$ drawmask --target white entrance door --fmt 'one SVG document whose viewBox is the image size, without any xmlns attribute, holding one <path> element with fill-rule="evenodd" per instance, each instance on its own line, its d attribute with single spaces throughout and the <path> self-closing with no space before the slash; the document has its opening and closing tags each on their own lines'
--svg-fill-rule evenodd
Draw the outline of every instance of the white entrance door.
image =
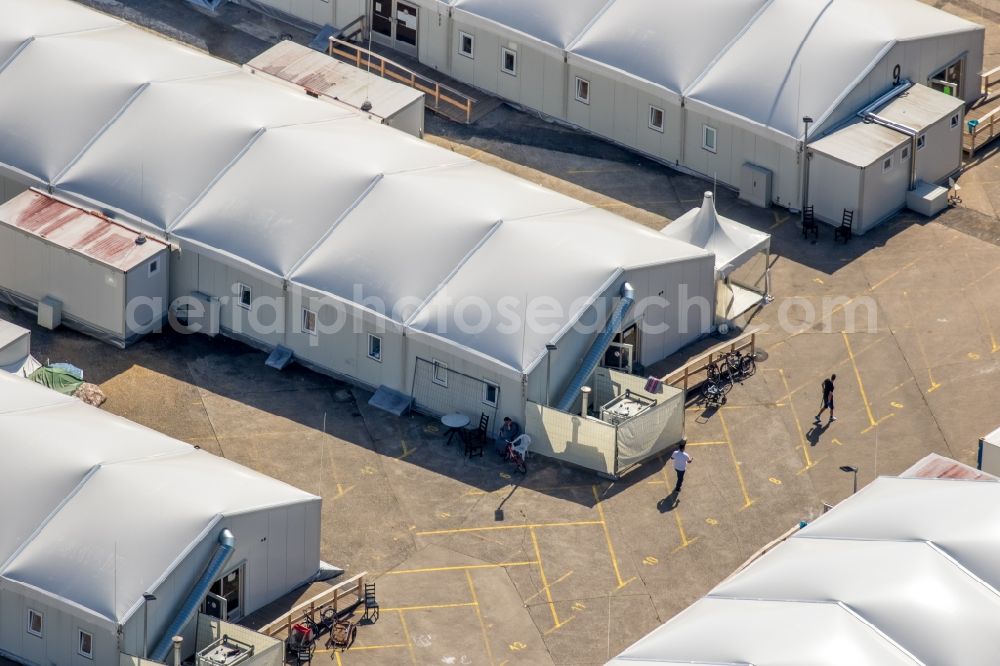
<svg viewBox="0 0 1000 666">
<path fill-rule="evenodd" d="M 374 40 L 407 54 L 417 56 L 418 27 L 419 13 L 416 5 L 400 0 L 372 0 L 370 8 L 371 12 L 371 24 L 372 36 Z"/>
</svg>

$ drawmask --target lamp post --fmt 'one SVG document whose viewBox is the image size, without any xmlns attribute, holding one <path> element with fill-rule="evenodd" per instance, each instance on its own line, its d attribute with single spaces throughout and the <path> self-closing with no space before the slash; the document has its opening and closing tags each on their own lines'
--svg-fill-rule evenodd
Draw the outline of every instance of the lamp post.
<svg viewBox="0 0 1000 666">
<path fill-rule="evenodd" d="M 808 202 L 809 171 L 808 148 L 808 139 L 809 125 L 814 122 L 812 117 L 808 116 L 804 116 L 802 120 L 805 126 L 803 144 L 803 156 L 802 154 L 803 163 L 801 205 L 801 220 L 804 224 L 806 206 Z"/>
<path fill-rule="evenodd" d="M 148 613 L 149 603 L 156 600 L 156 596 L 148 592 L 143 594 L 144 604 L 144 609 L 143 650 L 143 657 L 144 659 L 148 658 Z"/>
<path fill-rule="evenodd" d="M 840 470 L 847 473 L 853 473 L 853 490 L 852 494 L 857 493 L 857 482 L 858 466 L 851 466 L 845 465 L 839 467 Z"/>
<path fill-rule="evenodd" d="M 547 354 L 546 359 L 546 367 L 547 365 L 546 374 L 545 397 L 545 405 L 550 407 L 550 387 L 551 365 L 552 353 L 557 349 L 556 345 L 550 343 L 546 345 Z"/>
</svg>

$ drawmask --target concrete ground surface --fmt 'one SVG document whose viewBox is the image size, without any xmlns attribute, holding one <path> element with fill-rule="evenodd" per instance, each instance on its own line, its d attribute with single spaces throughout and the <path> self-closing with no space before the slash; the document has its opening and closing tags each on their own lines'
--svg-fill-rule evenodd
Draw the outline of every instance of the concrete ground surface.
<svg viewBox="0 0 1000 666">
<path fill-rule="evenodd" d="M 230 340 L 164 332 L 121 352 L 68 330 L 41 331 L 22 313 L 0 306 L 0 316 L 33 328 L 33 349 L 39 360 L 74 362 L 109 395 L 103 408 L 323 496 L 322 558 L 354 574 L 367 569 L 375 578 L 382 613 L 378 623 L 360 627 L 357 644 L 346 653 L 317 652 L 316 664 L 600 664 L 702 596 L 765 543 L 851 493 L 851 478 L 837 466 L 857 465 L 861 484 L 902 470 L 932 450 L 974 465 L 977 437 L 996 427 L 1000 325 L 1000 226 L 994 205 L 1000 206 L 999 157 L 985 150 L 961 179 L 964 204 L 929 221 L 907 213 L 848 245 L 832 243 L 832 230 L 823 227 L 817 244 L 804 241 L 787 211 L 754 209 L 719 187 L 719 212 L 773 234 L 773 302 L 749 318 L 768 357 L 720 410 L 690 406 L 686 429 L 693 461 L 680 498 L 668 496 L 674 473 L 661 457 L 647 462 L 616 483 L 558 464 L 533 458 L 523 478 L 492 453 L 469 460 L 443 442 L 441 423 L 420 415 L 395 418 L 367 407 L 368 393 L 294 365 L 279 373 L 263 366 L 265 354 Z M 469 128 L 428 117 L 429 139 L 658 228 L 696 204 L 710 183 L 684 176 L 610 145 L 504 107 Z M 290 28 L 258 21 L 238 7 L 226 7 L 232 32 L 217 26 L 220 19 L 177 2 L 87 0 L 148 24 L 158 21 L 179 38 L 194 35 L 209 51 L 253 55 Z M 943 6 L 962 15 L 988 18 L 987 62 L 993 62 L 998 2 L 963 2 Z M 837 422 L 814 424 L 822 378 L 837 373 Z"/>
</svg>

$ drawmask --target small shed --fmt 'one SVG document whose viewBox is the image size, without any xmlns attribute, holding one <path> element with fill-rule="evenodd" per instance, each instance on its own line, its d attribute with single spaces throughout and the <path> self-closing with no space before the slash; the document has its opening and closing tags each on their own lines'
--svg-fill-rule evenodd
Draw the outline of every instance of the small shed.
<svg viewBox="0 0 1000 666">
<path fill-rule="evenodd" d="M 836 226 L 840 224 L 845 210 L 853 211 L 853 233 L 863 234 L 905 206 L 910 176 L 911 144 L 910 137 L 881 125 L 859 121 L 810 144 L 809 181 L 809 204 L 813 205 L 816 219 Z"/>
<path fill-rule="evenodd" d="M 168 245 L 120 224 L 98 213 L 86 211 L 31 188 L 0 206 L 0 291 L 23 309 L 38 313 L 40 324 L 54 329 L 61 322 L 122 347 L 158 326 L 166 313 L 168 288 Z"/>
<path fill-rule="evenodd" d="M 692 209 L 661 230 L 664 235 L 704 249 L 715 255 L 716 298 L 716 322 L 731 320 L 769 297 L 769 259 L 770 235 L 747 226 L 729 218 L 719 216 L 716 210 L 713 192 L 705 192 L 702 207 Z"/>
<path fill-rule="evenodd" d="M 30 330 L 24 328 L 6 320 L 0 319 L 0 371 L 26 376 L 39 367 L 30 352 Z"/>
<path fill-rule="evenodd" d="M 385 79 L 289 40 L 278 43 L 244 65 L 244 69 L 254 74 L 291 84 L 304 90 L 307 95 L 341 104 L 356 110 L 380 122 L 422 139 L 424 128 L 424 93 L 408 86 Z"/>
</svg>

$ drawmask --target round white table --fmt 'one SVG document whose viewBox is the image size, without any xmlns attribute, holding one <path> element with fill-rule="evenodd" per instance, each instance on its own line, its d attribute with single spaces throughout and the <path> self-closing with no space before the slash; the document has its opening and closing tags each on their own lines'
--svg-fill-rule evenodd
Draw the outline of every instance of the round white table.
<svg viewBox="0 0 1000 666">
<path fill-rule="evenodd" d="M 470 424 L 470 418 L 463 414 L 455 412 L 441 416 L 441 421 L 444 426 L 448 428 L 446 435 L 446 444 L 450 444 L 455 435 L 460 434 L 461 430 Z"/>
</svg>

